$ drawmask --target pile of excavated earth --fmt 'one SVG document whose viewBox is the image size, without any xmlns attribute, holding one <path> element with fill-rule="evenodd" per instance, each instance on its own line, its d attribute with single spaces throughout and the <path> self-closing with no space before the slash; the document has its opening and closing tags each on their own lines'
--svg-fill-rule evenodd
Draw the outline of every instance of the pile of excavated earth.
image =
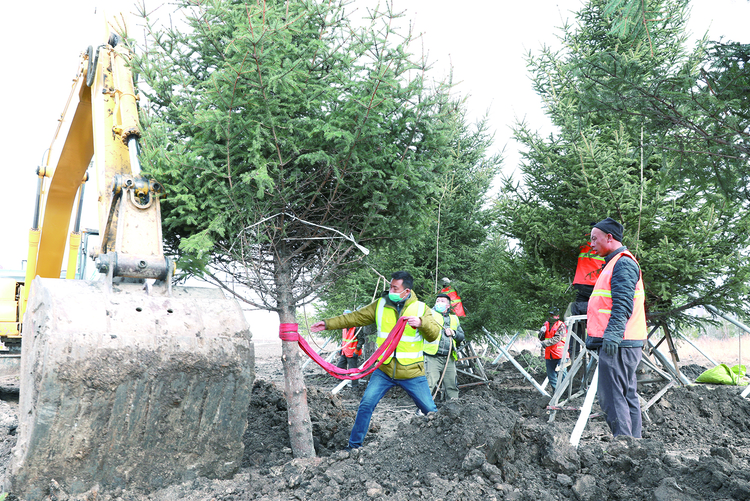
<svg viewBox="0 0 750 501">
<path fill-rule="evenodd" d="M 289 440 L 281 363 L 276 359 L 259 360 L 246 433 L 243 466 L 231 480 L 200 479 L 147 494 L 128 491 L 104 492 L 96 489 L 73 497 L 52 482 L 49 500 L 146 501 L 195 501 L 376 499 L 395 500 L 435 499 L 450 500 L 624 500 L 633 501 L 750 500 L 750 401 L 741 397 L 738 387 L 714 385 L 674 386 L 649 411 L 641 440 L 613 438 L 602 417 L 589 419 L 578 449 L 568 445 L 578 412 L 558 411 L 553 422 L 549 422 L 548 397 L 543 397 L 510 362 L 484 366 L 490 383 L 462 389 L 460 399 L 439 405 L 439 412 L 427 416 L 415 415 L 415 405 L 401 389 L 391 390 L 376 409 L 364 447 L 350 452 L 344 450 L 363 389 L 346 388 L 337 394 L 331 394 L 338 381 L 319 372 L 308 372 L 306 379 L 317 458 L 293 459 Z M 0 474 L 6 468 L 15 437 L 17 403 L 0 402 Z M 539 382 L 544 379 L 543 360 L 525 351 L 516 357 Z M 639 392 L 648 400 L 665 385 L 646 384 Z M 685 374 L 693 380 L 705 368 L 694 365 L 682 367 Z"/>
</svg>

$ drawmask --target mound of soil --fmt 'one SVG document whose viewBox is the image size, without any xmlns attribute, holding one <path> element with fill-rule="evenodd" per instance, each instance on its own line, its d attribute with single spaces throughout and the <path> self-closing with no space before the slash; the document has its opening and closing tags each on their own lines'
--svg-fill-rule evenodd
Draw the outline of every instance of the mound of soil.
<svg viewBox="0 0 750 501">
<path fill-rule="evenodd" d="M 287 422 L 287 403 L 282 390 L 274 384 L 261 380 L 255 380 L 249 412 L 248 426 L 243 437 L 245 448 L 242 467 L 274 466 L 292 460 L 292 453 Z M 318 455 L 328 456 L 334 451 L 342 449 L 346 446 L 356 413 L 346 408 L 341 398 L 327 391 L 311 386 L 308 390 L 308 402 L 313 431 L 315 449 Z"/>
<path fill-rule="evenodd" d="M 568 445 L 578 412 L 558 411 L 553 422 L 549 422 L 548 397 L 541 396 L 509 362 L 485 367 L 490 384 L 463 388 L 459 400 L 439 404 L 439 412 L 426 416 L 416 415 L 414 402 L 399 388 L 391 390 L 378 405 L 364 447 L 350 452 L 344 450 L 363 389 L 346 388 L 334 396 L 330 390 L 339 382 L 322 374 L 307 376 L 308 396 L 317 458 L 294 459 L 290 448 L 282 380 L 256 380 L 249 414 L 242 470 L 229 480 L 199 479 L 146 495 L 134 492 L 91 492 L 73 498 L 52 485 L 50 499 L 114 501 L 197 501 L 374 499 L 411 500 L 415 499 L 548 501 L 557 500 L 750 500 L 750 401 L 741 398 L 738 387 L 702 385 L 672 387 L 649 409 L 642 440 L 612 437 L 602 417 L 589 420 L 578 448 Z M 538 381 L 544 380 L 544 369 L 537 356 L 520 354 L 518 359 Z M 647 401 L 663 387 L 663 383 L 646 385 L 639 391 Z M 9 422 L 0 455 L 0 461 L 6 461 L 5 447 L 14 440 Z"/>
</svg>

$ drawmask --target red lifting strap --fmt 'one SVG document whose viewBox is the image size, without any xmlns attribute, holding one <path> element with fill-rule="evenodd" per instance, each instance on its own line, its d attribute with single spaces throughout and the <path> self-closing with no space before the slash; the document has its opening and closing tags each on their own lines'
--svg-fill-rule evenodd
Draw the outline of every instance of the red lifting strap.
<svg viewBox="0 0 750 501">
<path fill-rule="evenodd" d="M 299 336 L 297 329 L 298 324 L 290 323 L 284 323 L 280 324 L 279 335 L 282 341 L 297 342 L 302 350 L 329 374 L 336 378 L 344 380 L 350 380 L 359 379 L 372 373 L 382 364 L 384 360 L 393 355 L 404 331 L 406 324 L 406 317 L 400 317 L 386 339 L 370 358 L 358 368 L 348 369 L 342 369 L 326 361 L 310 347 L 303 337 Z"/>
</svg>

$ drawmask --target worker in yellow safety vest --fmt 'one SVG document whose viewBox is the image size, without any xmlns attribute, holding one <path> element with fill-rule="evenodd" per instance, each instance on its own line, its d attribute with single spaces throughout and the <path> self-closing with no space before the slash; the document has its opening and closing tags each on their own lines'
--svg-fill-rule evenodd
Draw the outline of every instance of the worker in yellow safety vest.
<svg viewBox="0 0 750 501">
<path fill-rule="evenodd" d="M 326 329 L 338 329 L 366 326 L 374 322 L 378 332 L 376 342 L 378 346 L 382 345 L 400 317 L 406 318 L 407 324 L 393 354 L 385 359 L 380 367 L 372 373 L 359 406 L 347 449 L 353 449 L 361 447 L 368 430 L 373 411 L 378 403 L 389 389 L 395 386 L 401 386 L 424 414 L 437 411 L 425 375 L 423 349 L 424 341 L 435 341 L 440 334 L 440 327 L 433 316 L 431 309 L 418 299 L 413 290 L 413 278 L 406 270 L 392 273 L 389 290 L 383 293 L 381 297 L 367 306 L 353 312 L 317 322 L 310 327 L 311 332 L 319 332 Z"/>
<path fill-rule="evenodd" d="M 432 394 L 435 395 L 435 388 L 443 377 L 442 388 L 446 400 L 458 398 L 459 394 L 457 383 L 456 363 L 457 357 L 457 348 L 464 340 L 465 335 L 460 323 L 458 316 L 451 312 L 451 298 L 446 294 L 437 294 L 433 314 L 437 322 L 441 327 L 441 334 L 438 339 L 424 343 L 426 377 Z"/>
</svg>

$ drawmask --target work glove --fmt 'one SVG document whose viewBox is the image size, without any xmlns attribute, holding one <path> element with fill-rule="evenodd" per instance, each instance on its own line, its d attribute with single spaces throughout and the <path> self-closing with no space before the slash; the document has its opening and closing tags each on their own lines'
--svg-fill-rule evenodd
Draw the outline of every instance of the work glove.
<svg viewBox="0 0 750 501">
<path fill-rule="evenodd" d="M 619 348 L 619 343 L 607 339 L 603 340 L 602 348 L 607 355 L 611 357 L 616 356 Z"/>
</svg>

